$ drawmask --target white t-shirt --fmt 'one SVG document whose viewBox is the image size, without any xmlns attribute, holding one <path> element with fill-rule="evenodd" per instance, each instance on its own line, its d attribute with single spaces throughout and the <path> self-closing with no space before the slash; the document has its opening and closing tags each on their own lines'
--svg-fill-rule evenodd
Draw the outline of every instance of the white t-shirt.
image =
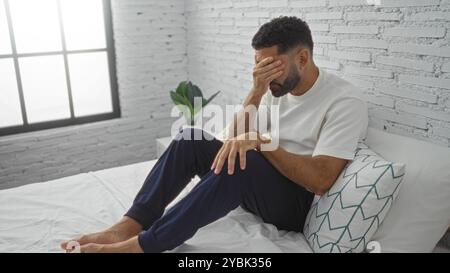
<svg viewBox="0 0 450 273">
<path fill-rule="evenodd" d="M 318 155 L 326 155 L 344 159 L 352 160 L 358 142 L 366 137 L 368 122 L 368 112 L 366 102 L 361 98 L 362 93 L 358 88 L 335 75 L 319 69 L 319 75 L 312 88 L 302 95 L 296 96 L 289 93 L 281 97 L 273 97 L 270 90 L 263 97 L 260 108 L 267 107 L 268 113 L 274 112 L 273 105 L 279 105 L 279 143 L 280 147 L 294 154 L 317 156 Z M 272 137 L 275 126 L 269 123 Z"/>
</svg>

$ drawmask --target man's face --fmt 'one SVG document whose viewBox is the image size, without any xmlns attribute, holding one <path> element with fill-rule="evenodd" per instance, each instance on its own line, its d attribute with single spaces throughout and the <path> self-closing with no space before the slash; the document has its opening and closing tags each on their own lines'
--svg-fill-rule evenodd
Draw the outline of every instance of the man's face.
<svg viewBox="0 0 450 273">
<path fill-rule="evenodd" d="M 279 54 L 278 55 L 277 46 L 272 47 L 260 49 L 255 51 L 255 59 L 256 63 L 268 57 L 273 57 L 274 61 L 281 60 L 285 67 L 283 74 L 279 77 L 271 82 L 269 88 L 272 93 L 273 97 L 280 97 L 294 90 L 296 86 L 300 83 L 301 79 L 299 72 L 293 58 L 289 53 Z"/>
</svg>

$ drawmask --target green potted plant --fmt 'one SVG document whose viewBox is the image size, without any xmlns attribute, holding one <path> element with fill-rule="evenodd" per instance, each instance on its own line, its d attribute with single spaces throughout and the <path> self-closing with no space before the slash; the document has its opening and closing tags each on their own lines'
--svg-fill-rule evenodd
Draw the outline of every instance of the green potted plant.
<svg viewBox="0 0 450 273">
<path fill-rule="evenodd" d="M 175 91 L 170 91 L 170 95 L 171 99 L 176 106 L 182 106 L 179 108 L 184 115 L 188 124 L 194 127 L 195 123 L 195 117 L 198 112 L 204 107 L 212 101 L 220 92 L 219 91 L 212 95 L 209 99 L 205 99 L 200 88 L 189 81 L 181 81 Z M 201 101 L 201 105 L 194 105 L 194 97 Z M 188 108 L 188 112 L 184 110 L 180 108 Z"/>
</svg>

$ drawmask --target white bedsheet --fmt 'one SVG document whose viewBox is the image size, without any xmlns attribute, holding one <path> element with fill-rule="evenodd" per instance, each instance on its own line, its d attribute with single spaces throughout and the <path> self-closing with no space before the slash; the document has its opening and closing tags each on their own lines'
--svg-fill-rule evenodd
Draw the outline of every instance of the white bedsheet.
<svg viewBox="0 0 450 273">
<path fill-rule="evenodd" d="M 11 189 L 0 191 L 0 252 L 61 252 L 59 245 L 61 241 L 75 236 L 79 234 L 95 232 L 105 228 L 120 219 L 132 202 L 134 197 L 155 161 L 150 161 L 67 177 L 43 183 L 33 184 Z M 257 217 L 243 210 L 239 207 L 223 218 L 199 230 L 195 236 L 182 245 L 170 252 L 312 252 L 303 235 L 293 232 L 279 231 L 272 225 L 264 223 Z M 178 200 L 195 184 L 195 180 L 187 188 L 174 202 Z"/>
</svg>

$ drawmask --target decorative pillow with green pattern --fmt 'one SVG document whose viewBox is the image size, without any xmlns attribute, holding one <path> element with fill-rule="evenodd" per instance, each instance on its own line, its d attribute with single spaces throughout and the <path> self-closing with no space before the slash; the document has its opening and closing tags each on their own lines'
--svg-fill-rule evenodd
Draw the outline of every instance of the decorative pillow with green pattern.
<svg viewBox="0 0 450 273">
<path fill-rule="evenodd" d="M 349 162 L 332 187 L 326 194 L 314 198 L 304 226 L 304 234 L 314 252 L 363 252 L 370 240 L 390 209 L 399 191 L 401 183 L 405 173 L 405 164 L 389 162 L 374 152 L 365 144 L 359 143 L 355 153 L 354 160 Z"/>
</svg>

